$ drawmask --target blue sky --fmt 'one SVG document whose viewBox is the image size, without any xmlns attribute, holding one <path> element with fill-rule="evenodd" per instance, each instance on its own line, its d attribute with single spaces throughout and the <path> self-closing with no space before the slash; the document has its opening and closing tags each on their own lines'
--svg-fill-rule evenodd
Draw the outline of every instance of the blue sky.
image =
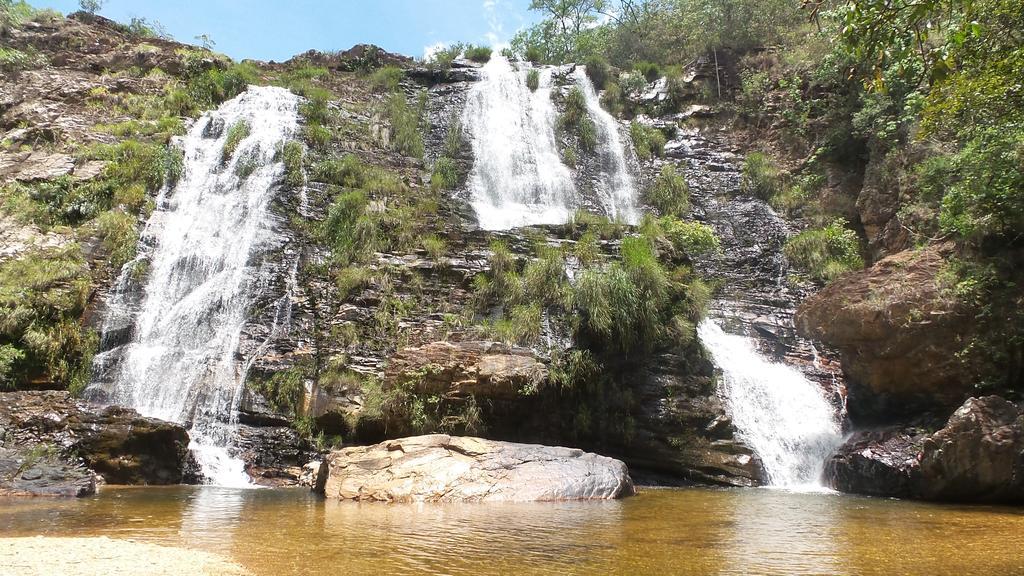
<svg viewBox="0 0 1024 576">
<path fill-rule="evenodd" d="M 346 49 L 357 43 L 374 43 L 389 51 L 420 57 L 427 46 L 458 41 L 488 44 L 507 42 L 517 30 L 539 19 L 539 15 L 528 10 L 529 0 L 108 0 L 99 13 L 124 23 L 134 16 L 158 21 L 179 41 L 196 44 L 195 35 L 208 34 L 216 43 L 214 49 L 237 59 L 250 58 L 281 61 L 309 49 L 330 50 Z M 78 10 L 78 0 L 28 0 L 33 6 L 54 8 L 66 14 Z"/>
</svg>

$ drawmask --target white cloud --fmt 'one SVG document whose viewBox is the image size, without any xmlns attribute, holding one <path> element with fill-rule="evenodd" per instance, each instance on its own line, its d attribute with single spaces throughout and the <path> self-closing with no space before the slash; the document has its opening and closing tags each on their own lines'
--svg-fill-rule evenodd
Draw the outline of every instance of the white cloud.
<svg viewBox="0 0 1024 576">
<path fill-rule="evenodd" d="M 427 61 L 431 60 L 435 54 L 448 47 L 448 43 L 444 42 L 438 42 L 433 44 L 425 46 L 423 50 L 423 59 Z"/>
</svg>

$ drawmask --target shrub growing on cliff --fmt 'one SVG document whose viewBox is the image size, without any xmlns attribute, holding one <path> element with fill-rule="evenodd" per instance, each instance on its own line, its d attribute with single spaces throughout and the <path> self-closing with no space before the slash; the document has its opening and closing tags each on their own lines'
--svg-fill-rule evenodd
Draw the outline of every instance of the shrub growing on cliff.
<svg viewBox="0 0 1024 576">
<path fill-rule="evenodd" d="M 666 143 L 666 137 L 659 129 L 633 121 L 630 127 L 630 135 L 638 158 L 642 161 L 649 160 L 656 156 L 660 157 L 664 155 L 664 147 Z"/>
<path fill-rule="evenodd" d="M 594 54 L 588 57 L 584 63 L 585 65 L 586 74 L 597 91 L 603 90 L 605 87 L 610 75 L 610 68 L 607 59 L 602 56 Z"/>
<path fill-rule="evenodd" d="M 690 256 L 697 256 L 711 252 L 717 252 L 720 248 L 720 241 L 710 226 L 697 222 L 686 222 L 670 216 L 660 219 L 659 225 L 663 233 L 676 249 Z"/>
<path fill-rule="evenodd" d="M 743 166 L 743 173 L 741 187 L 744 192 L 763 200 L 770 200 L 781 191 L 781 173 L 768 156 L 760 152 L 751 152 L 746 156 Z"/>
<path fill-rule="evenodd" d="M 492 51 L 491 47 L 470 45 L 464 49 L 464 57 L 469 60 L 479 63 L 485 63 L 489 61 L 492 55 Z"/>
<path fill-rule="evenodd" d="M 404 70 L 394 65 L 387 65 L 378 69 L 372 73 L 369 80 L 371 88 L 375 91 L 382 93 L 393 92 L 397 90 L 401 81 L 404 77 Z"/>
<path fill-rule="evenodd" d="M 563 112 L 559 119 L 559 126 L 564 132 L 575 135 L 581 149 L 588 152 L 592 152 L 596 149 L 597 139 L 596 127 L 587 110 L 585 97 L 581 89 L 574 86 L 568 93 L 565 99 Z"/>
<path fill-rule="evenodd" d="M 224 163 L 228 162 L 237 150 L 241 142 L 251 134 L 251 127 L 247 121 L 243 120 L 239 120 L 228 128 L 221 155 L 221 161 Z"/>
<path fill-rule="evenodd" d="M 536 91 L 539 87 L 540 75 L 538 70 L 531 68 L 527 73 L 526 80 L 526 84 L 529 90 Z"/>
<path fill-rule="evenodd" d="M 625 109 L 625 105 L 622 90 L 618 83 L 612 82 L 608 82 L 601 97 L 601 103 L 606 110 L 615 117 L 621 117 Z"/>
<path fill-rule="evenodd" d="M 31 251 L 16 258 L 0 263 L 0 346 L 4 346 L 7 366 L 3 384 L 9 387 L 35 377 L 47 377 L 54 382 L 67 386 L 89 369 L 82 366 L 93 344 L 89 334 L 80 327 L 78 320 L 86 304 L 90 283 L 85 262 L 77 245 L 72 244 L 63 248 Z"/>
<path fill-rule="evenodd" d="M 837 219 L 824 228 L 804 231 L 788 240 L 783 251 L 791 263 L 806 270 L 814 278 L 820 281 L 831 281 L 846 272 L 862 268 L 864 263 L 860 253 L 859 241 L 856 233 L 846 227 L 843 219 Z"/>
<path fill-rule="evenodd" d="M 675 166 L 667 163 L 662 169 L 654 183 L 643 192 L 642 201 L 656 210 L 663 216 L 680 216 L 689 210 L 689 189 L 684 176 L 676 171 Z"/>
</svg>

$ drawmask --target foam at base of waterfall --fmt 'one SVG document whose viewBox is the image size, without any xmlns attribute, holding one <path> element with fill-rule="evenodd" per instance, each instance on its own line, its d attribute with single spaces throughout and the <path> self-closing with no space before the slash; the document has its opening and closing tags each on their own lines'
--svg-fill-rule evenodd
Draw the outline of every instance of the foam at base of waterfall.
<svg viewBox="0 0 1024 576">
<path fill-rule="evenodd" d="M 256 488 L 244 468 L 244 461 L 230 455 L 225 446 L 211 443 L 201 436 L 193 435 L 189 448 L 202 471 L 207 484 L 231 488 Z"/>
<path fill-rule="evenodd" d="M 746 337 L 725 333 L 714 321 L 706 320 L 698 328 L 699 337 L 723 373 L 722 390 L 726 398 L 729 412 L 738 435 L 761 459 L 770 485 L 793 490 L 817 491 L 822 489 L 821 478 L 826 460 L 842 442 L 841 424 L 836 410 L 826 398 L 818 386 L 797 370 L 784 364 L 771 361 L 756 351 L 752 341 Z"/>
</svg>

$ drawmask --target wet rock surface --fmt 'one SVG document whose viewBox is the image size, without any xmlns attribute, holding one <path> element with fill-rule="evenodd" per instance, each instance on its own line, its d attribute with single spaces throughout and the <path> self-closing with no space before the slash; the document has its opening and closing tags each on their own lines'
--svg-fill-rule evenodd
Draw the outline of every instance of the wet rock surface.
<svg viewBox="0 0 1024 576">
<path fill-rule="evenodd" d="M 303 466 L 320 455 L 311 442 L 294 429 L 286 426 L 254 426 L 240 425 L 238 429 L 238 439 L 232 451 L 245 462 L 245 470 L 256 484 L 271 487 L 293 486 L 299 484 L 303 473 Z"/>
<path fill-rule="evenodd" d="M 394 502 L 510 502 L 612 499 L 631 495 L 634 491 L 626 466 L 620 461 L 574 449 L 491 441 L 478 438 L 428 435 L 394 440 L 367 447 L 348 448 L 332 452 L 324 462 L 317 488 L 329 498 Z"/>
<path fill-rule="evenodd" d="M 913 497 L 919 477 L 920 469 L 918 458 L 922 444 L 927 435 L 927 430 L 895 426 L 881 429 L 861 430 L 853 433 L 839 450 L 826 464 L 825 477 L 834 489 L 844 492 L 887 497 Z"/>
<path fill-rule="evenodd" d="M 10 392 L 0 394 L 0 481 L 4 489 L 19 493 L 81 496 L 95 491 L 95 476 L 110 484 L 176 484 L 193 480 L 194 465 L 187 449 L 189 440 L 186 431 L 178 425 L 140 416 L 132 410 L 115 407 L 101 407 L 74 400 L 67 392 L 45 391 L 41 392 Z"/>
</svg>

